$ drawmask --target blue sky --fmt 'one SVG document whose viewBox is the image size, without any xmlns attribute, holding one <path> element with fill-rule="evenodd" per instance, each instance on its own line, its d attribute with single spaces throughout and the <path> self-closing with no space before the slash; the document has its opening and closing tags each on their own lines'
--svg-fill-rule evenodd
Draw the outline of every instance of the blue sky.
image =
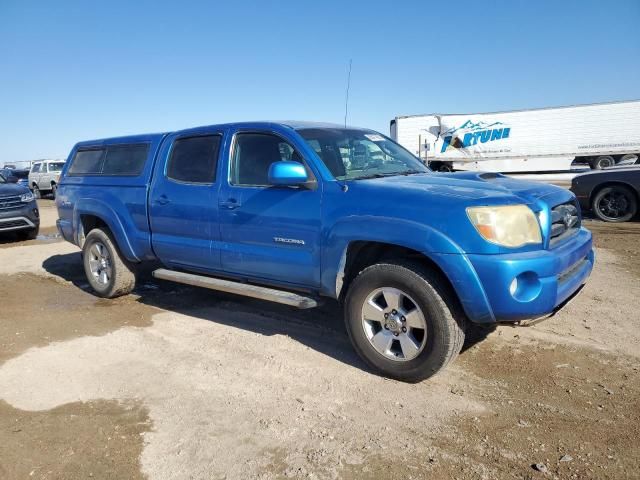
<svg viewBox="0 0 640 480">
<path fill-rule="evenodd" d="M 348 62 L 353 59 L 349 123 L 388 132 L 389 120 L 397 115 L 436 112 L 448 113 L 516 109 L 640 98 L 640 1 L 467 1 L 445 2 L 409 1 L 259 1 L 199 2 L 123 1 L 93 2 L 0 0 L 0 162 L 65 156 L 77 140 L 137 133 L 171 130 L 229 121 L 265 119 L 294 119 L 342 122 Z"/>
</svg>

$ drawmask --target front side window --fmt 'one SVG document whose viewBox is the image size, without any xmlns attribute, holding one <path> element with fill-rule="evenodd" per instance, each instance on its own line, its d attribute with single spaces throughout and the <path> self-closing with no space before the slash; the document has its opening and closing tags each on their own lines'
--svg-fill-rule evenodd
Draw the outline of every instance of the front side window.
<svg viewBox="0 0 640 480">
<path fill-rule="evenodd" d="M 32 166 L 32 173 L 38 173 L 40 172 L 40 168 L 41 164 L 37 163 Z"/>
<path fill-rule="evenodd" d="M 300 156 L 291 145 L 277 135 L 257 133 L 243 133 L 236 136 L 233 158 L 231 181 L 233 185 L 262 186 L 267 186 L 269 169 L 272 163 L 280 161 L 295 161 L 303 164 Z"/>
<path fill-rule="evenodd" d="M 422 162 L 398 144 L 378 133 L 364 130 L 333 128 L 322 128 L 320 129 L 302 129 L 297 131 L 315 151 L 336 179 L 343 180 L 371 178 L 418 173 L 426 173 L 430 171 Z"/>
<path fill-rule="evenodd" d="M 221 141 L 221 135 L 206 135 L 193 137 L 180 138 L 175 141 L 173 145 L 170 158 L 167 167 L 166 176 L 171 179 L 181 182 L 191 183 L 210 184 L 215 182 L 215 177 L 218 157 Z"/>
<path fill-rule="evenodd" d="M 81 150 L 76 152 L 69 170 L 69 175 L 88 174 L 98 174 L 101 172 L 104 153 L 104 149 L 95 149 L 91 150 Z"/>
</svg>

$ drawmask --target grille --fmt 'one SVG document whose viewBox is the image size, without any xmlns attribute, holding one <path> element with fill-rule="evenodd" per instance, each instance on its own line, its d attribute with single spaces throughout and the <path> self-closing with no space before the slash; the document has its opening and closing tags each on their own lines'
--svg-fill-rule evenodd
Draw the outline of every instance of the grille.
<svg viewBox="0 0 640 480">
<path fill-rule="evenodd" d="M 29 226 L 29 223 L 23 219 L 12 219 L 10 220 L 0 220 L 0 230 L 6 229 L 10 229 L 12 228 Z"/>
<path fill-rule="evenodd" d="M 12 196 L 8 197 L 0 197 L 0 212 L 5 211 L 18 209 L 22 208 L 23 204 L 20 199 L 20 196 Z"/>
<path fill-rule="evenodd" d="M 578 208 L 574 202 L 568 202 L 556 206 L 552 208 L 551 215 L 550 244 L 552 246 L 572 235 L 580 229 L 581 223 Z"/>
</svg>

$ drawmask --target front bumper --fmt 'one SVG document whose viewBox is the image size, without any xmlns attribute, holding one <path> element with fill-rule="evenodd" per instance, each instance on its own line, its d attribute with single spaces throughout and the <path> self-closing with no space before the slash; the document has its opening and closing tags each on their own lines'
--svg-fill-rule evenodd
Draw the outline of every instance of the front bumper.
<svg viewBox="0 0 640 480">
<path fill-rule="evenodd" d="M 0 212 L 0 232 L 5 232 L 34 229 L 39 227 L 40 220 L 39 217 L 39 211 L 36 202 L 32 202 L 28 203 L 18 209 L 13 209 Z"/>
<path fill-rule="evenodd" d="M 591 233 L 582 227 L 578 233 L 562 244 L 552 249 L 520 253 L 496 255 L 467 255 L 479 279 L 495 321 L 514 321 L 538 317 L 554 312 L 584 284 L 592 271 L 595 259 Z"/>
</svg>

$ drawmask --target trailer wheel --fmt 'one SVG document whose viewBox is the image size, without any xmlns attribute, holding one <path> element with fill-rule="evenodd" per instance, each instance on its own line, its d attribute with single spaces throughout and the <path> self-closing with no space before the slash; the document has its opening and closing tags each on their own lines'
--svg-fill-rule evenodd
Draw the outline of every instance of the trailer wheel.
<svg viewBox="0 0 640 480">
<path fill-rule="evenodd" d="M 639 163 L 640 157 L 636 154 L 626 154 L 621 157 L 618 163 L 619 164 L 628 164 L 630 165 Z"/>
<path fill-rule="evenodd" d="M 611 167 L 615 165 L 615 161 L 613 157 L 608 155 L 604 155 L 595 158 L 590 164 L 592 169 L 598 169 L 598 170 Z"/>
</svg>

